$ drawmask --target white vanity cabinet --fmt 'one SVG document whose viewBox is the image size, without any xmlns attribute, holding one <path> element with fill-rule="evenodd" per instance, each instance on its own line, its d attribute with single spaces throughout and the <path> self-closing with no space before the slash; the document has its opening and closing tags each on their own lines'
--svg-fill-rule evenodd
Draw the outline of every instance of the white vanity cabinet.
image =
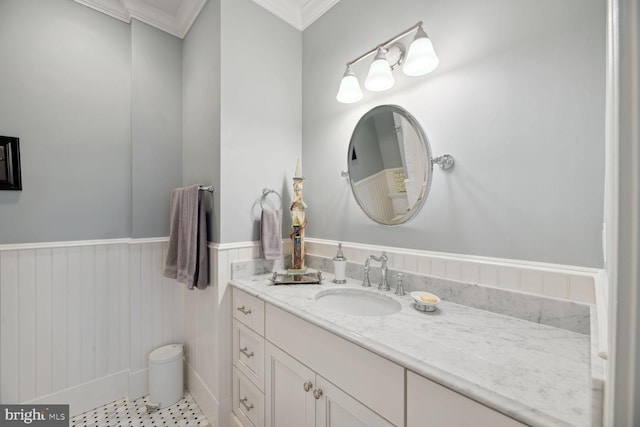
<svg viewBox="0 0 640 427">
<path fill-rule="evenodd" d="M 526 427 L 525 425 L 505 415 L 412 372 L 407 370 L 407 427 L 421 427 L 425 426 L 442 427 L 472 427 L 481 426 L 504 427 Z"/>
<path fill-rule="evenodd" d="M 340 389 L 272 344 L 267 341 L 266 348 L 266 383 L 269 388 L 266 392 L 266 427 L 363 427 L 393 427 L 393 425 Z"/>
<path fill-rule="evenodd" d="M 233 295 L 233 348 L 232 399 L 233 411 L 236 417 L 236 422 L 245 427 L 264 427 L 264 368 L 265 364 L 264 351 L 264 301 L 234 288 Z"/>
<path fill-rule="evenodd" d="M 354 426 L 381 427 L 404 426 L 404 368 L 329 332 L 267 303 L 265 310 L 266 365 L 265 370 L 265 399 L 266 423 L 268 427 Z"/>
<path fill-rule="evenodd" d="M 316 427 L 360 427 L 364 426 L 371 427 L 395 427 L 391 423 L 386 420 L 369 408 L 365 406 L 334 385 L 318 375 L 316 378 L 316 390 L 313 397 L 317 396 L 317 391 L 319 391 L 319 399 L 316 404 Z"/>
<path fill-rule="evenodd" d="M 506 427 L 525 427 L 525 425 L 503 414 L 436 383 L 352 342 L 234 287 L 233 292 L 233 391 L 232 402 L 236 425 L 243 427 L 472 427 L 479 426 Z"/>
<path fill-rule="evenodd" d="M 267 341 L 266 348 L 266 382 L 267 386 L 265 414 L 267 427 L 293 426 L 298 427 L 315 427 L 315 399 L 313 395 L 316 384 L 314 372 Z"/>
</svg>

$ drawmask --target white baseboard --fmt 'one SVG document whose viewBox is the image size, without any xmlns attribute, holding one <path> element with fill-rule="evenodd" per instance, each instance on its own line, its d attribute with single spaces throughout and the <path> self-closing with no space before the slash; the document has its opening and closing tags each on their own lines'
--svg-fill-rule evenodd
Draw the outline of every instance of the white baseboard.
<svg viewBox="0 0 640 427">
<path fill-rule="evenodd" d="M 600 357 L 604 359 L 608 359 L 609 347 L 608 312 L 608 278 L 606 273 L 603 269 L 602 272 L 596 276 L 595 282 L 596 290 L 596 305 L 598 324 L 598 352 Z"/>
<path fill-rule="evenodd" d="M 148 394 L 148 368 L 132 373 L 126 370 L 82 384 L 23 403 L 30 404 L 70 404 L 70 417 L 72 417 L 126 397 L 135 400 Z M 220 404 L 206 387 L 198 375 L 185 363 L 189 390 L 207 418 L 216 427 L 218 418 Z"/>
<path fill-rule="evenodd" d="M 135 400 L 148 394 L 148 369 L 145 369 L 129 374 L 128 391 L 128 395 L 131 400 Z"/>
<path fill-rule="evenodd" d="M 205 416 L 209 421 L 213 427 L 223 427 L 229 424 L 222 424 L 219 420 L 221 405 L 212 393 L 204 383 L 201 378 L 190 365 L 186 362 L 186 370 L 187 374 L 186 378 L 187 382 L 187 388 L 194 399 Z"/>
<path fill-rule="evenodd" d="M 25 403 L 30 404 L 70 404 L 70 417 L 83 413 L 127 396 L 129 380 L 129 371 L 125 370 L 117 373 L 94 380 L 90 382 L 78 385 Z"/>
</svg>

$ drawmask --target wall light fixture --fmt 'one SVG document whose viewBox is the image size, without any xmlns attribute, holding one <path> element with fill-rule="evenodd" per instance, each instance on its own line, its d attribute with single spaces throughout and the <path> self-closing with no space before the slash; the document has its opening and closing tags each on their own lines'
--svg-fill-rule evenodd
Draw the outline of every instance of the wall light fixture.
<svg viewBox="0 0 640 427">
<path fill-rule="evenodd" d="M 415 25 L 372 49 L 346 64 L 346 70 L 343 76 L 336 99 L 341 103 L 354 103 L 359 101 L 364 97 L 357 77 L 351 67 L 355 64 L 375 53 L 375 57 L 369 69 L 365 82 L 365 89 L 375 92 L 389 90 L 395 83 L 392 71 L 399 67 L 404 61 L 403 72 L 408 76 L 420 76 L 431 72 L 437 68 L 439 61 L 432 44 L 422 27 L 424 22 L 420 21 Z M 404 45 L 397 41 L 414 31 L 415 35 L 406 55 Z"/>
</svg>

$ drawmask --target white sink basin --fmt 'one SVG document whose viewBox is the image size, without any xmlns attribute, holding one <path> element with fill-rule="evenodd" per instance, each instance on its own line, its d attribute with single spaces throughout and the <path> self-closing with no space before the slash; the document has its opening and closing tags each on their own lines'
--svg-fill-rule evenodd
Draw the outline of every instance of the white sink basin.
<svg viewBox="0 0 640 427">
<path fill-rule="evenodd" d="M 315 297 L 318 306 L 326 308 L 340 313 L 363 316 L 382 316 L 394 314 L 400 311 L 402 307 L 400 303 L 389 297 L 375 293 L 355 288 L 347 288 L 343 289 L 331 289 L 320 291 Z"/>
</svg>

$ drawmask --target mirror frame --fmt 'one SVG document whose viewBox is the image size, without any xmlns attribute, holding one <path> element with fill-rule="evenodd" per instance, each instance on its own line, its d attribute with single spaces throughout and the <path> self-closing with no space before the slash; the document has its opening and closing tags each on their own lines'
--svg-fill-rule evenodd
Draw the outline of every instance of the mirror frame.
<svg viewBox="0 0 640 427">
<path fill-rule="evenodd" d="M 2 148 L 0 156 L 0 168 L 2 168 L 3 173 L 0 179 L 0 190 L 22 191 L 22 186 L 20 160 L 19 138 L 13 137 L 0 136 L 0 147 Z"/>
<path fill-rule="evenodd" d="M 376 222 L 383 225 L 398 225 L 406 223 L 415 217 L 417 213 L 421 210 L 429 194 L 433 175 L 433 170 L 432 153 L 430 144 L 422 128 L 413 115 L 403 108 L 397 105 L 387 104 L 374 107 L 363 115 L 359 120 L 353 130 L 347 152 L 347 161 L 351 191 L 356 201 L 364 213 L 370 218 Z M 423 197 L 414 204 L 404 216 L 397 220 L 393 220 L 385 222 L 371 214 L 363 205 L 363 201 L 358 196 L 355 191 L 351 172 L 351 154 L 354 147 L 354 142 L 356 134 L 365 121 L 374 115 L 381 112 L 385 112 L 396 113 L 403 117 L 411 126 L 415 131 L 421 143 L 421 148 L 424 155 L 426 185 Z"/>
</svg>

